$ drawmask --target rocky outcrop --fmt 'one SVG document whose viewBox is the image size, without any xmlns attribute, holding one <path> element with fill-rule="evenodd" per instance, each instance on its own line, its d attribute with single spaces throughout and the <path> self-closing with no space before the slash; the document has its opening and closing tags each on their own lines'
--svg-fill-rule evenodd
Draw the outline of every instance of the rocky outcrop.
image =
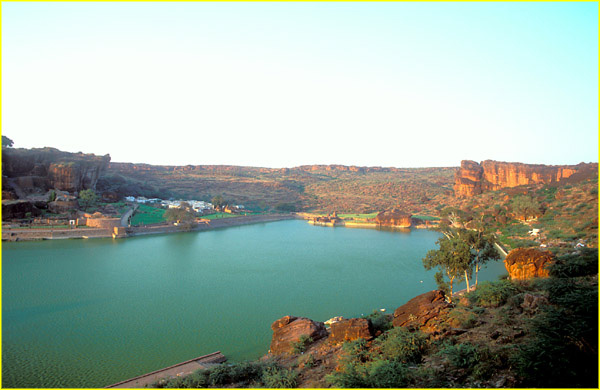
<svg viewBox="0 0 600 390">
<path fill-rule="evenodd" d="M 56 200 L 48 203 L 48 207 L 49 211 L 53 213 L 60 214 L 75 211 L 79 209 L 79 205 L 77 200 Z"/>
<path fill-rule="evenodd" d="M 9 200 L 2 202 L 2 220 L 7 221 L 7 220 L 18 219 L 35 216 L 39 216 L 42 212 L 35 206 L 34 202 L 26 200 Z"/>
<path fill-rule="evenodd" d="M 462 160 L 460 169 L 455 173 L 455 181 L 454 188 L 456 196 L 463 197 L 469 197 L 480 194 L 482 192 L 481 183 L 483 172 L 483 168 L 476 162 L 468 160 Z"/>
<path fill-rule="evenodd" d="M 446 302 L 444 292 L 440 290 L 434 290 L 415 297 L 395 310 L 393 316 L 393 327 L 408 326 L 413 326 L 425 331 L 431 331 L 435 330 L 435 326 L 432 321 L 439 316 L 441 311 L 451 306 Z"/>
<path fill-rule="evenodd" d="M 351 319 L 347 319 L 331 323 L 329 341 L 333 343 L 337 343 L 355 340 L 359 338 L 363 338 L 368 340 L 373 337 L 373 327 L 371 322 L 369 319 L 359 318 L 355 318 Z"/>
<path fill-rule="evenodd" d="M 396 208 L 391 208 L 393 209 L 383 211 L 377 214 L 375 221 L 378 225 L 382 226 L 399 227 L 404 228 L 408 228 L 412 225 L 411 214 L 405 212 L 401 210 Z"/>
<path fill-rule="evenodd" d="M 26 193 L 43 192 L 53 188 L 71 192 L 75 192 L 85 189 L 94 189 L 100 175 L 108 166 L 110 159 L 110 155 L 100 156 L 89 154 L 63 152 L 53 148 L 31 149 L 22 149 L 2 148 L 2 173 L 4 177 L 10 180 Z"/>
<path fill-rule="evenodd" d="M 327 330 L 322 322 L 316 322 L 307 318 L 291 316 L 285 316 L 275 321 L 271 326 L 273 332 L 272 341 L 270 347 L 270 352 L 275 355 L 287 353 L 292 353 L 294 346 L 293 344 L 299 341 L 302 336 L 310 337 L 314 341 L 328 336 Z"/>
<path fill-rule="evenodd" d="M 509 274 L 510 279 L 514 280 L 525 279 L 536 277 L 548 277 L 549 273 L 547 266 L 554 262 L 555 256 L 550 252 L 532 248 L 519 248 L 510 251 L 504 260 L 505 266 Z"/>
<path fill-rule="evenodd" d="M 470 197 L 486 191 L 494 191 L 499 189 L 534 184 L 548 184 L 563 181 L 574 175 L 579 171 L 583 172 L 592 171 L 597 164 L 581 164 L 573 166 L 556 166 L 507 162 L 501 162 L 490 160 L 483 161 L 480 165 L 476 161 L 464 160 L 455 175 L 455 180 L 454 189 L 456 197 Z"/>
</svg>

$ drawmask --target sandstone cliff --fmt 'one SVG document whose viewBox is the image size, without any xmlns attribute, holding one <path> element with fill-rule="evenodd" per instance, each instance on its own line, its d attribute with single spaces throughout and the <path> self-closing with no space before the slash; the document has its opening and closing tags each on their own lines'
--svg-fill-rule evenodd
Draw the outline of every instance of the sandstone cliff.
<svg viewBox="0 0 600 390">
<path fill-rule="evenodd" d="M 63 152 L 53 148 L 29 149 L 22 149 L 2 148 L 2 172 L 5 183 L 3 190 L 26 193 L 39 192 L 44 192 L 50 189 L 57 189 L 65 191 L 74 192 L 84 189 L 94 189 L 101 173 L 107 169 L 110 159 L 110 155 L 100 156 L 89 154 Z"/>
<path fill-rule="evenodd" d="M 575 178 L 587 172 L 597 170 L 597 164 L 580 164 L 572 166 L 557 166 L 503 162 L 488 160 L 484 161 L 480 164 L 469 160 L 462 160 L 460 169 L 456 172 L 454 188 L 456 197 L 470 197 L 486 191 L 494 191 L 503 188 L 534 184 L 548 184 L 563 181 L 571 177 Z"/>
</svg>

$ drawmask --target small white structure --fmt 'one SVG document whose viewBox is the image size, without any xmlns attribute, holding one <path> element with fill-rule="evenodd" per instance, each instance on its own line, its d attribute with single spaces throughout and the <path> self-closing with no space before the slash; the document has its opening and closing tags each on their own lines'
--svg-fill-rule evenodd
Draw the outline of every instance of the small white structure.
<svg viewBox="0 0 600 390">
<path fill-rule="evenodd" d="M 133 202 L 135 201 L 135 197 L 131 196 L 127 196 L 126 198 L 125 196 L 125 200 L 129 202 Z"/>
<path fill-rule="evenodd" d="M 540 229 L 535 228 L 528 232 L 529 233 L 529 235 L 534 236 L 538 236 L 540 231 Z"/>
</svg>

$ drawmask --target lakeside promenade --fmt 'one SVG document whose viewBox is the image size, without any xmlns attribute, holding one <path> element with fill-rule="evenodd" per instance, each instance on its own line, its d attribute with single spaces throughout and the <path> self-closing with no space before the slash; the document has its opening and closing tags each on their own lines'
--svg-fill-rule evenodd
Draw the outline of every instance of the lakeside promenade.
<svg viewBox="0 0 600 390">
<path fill-rule="evenodd" d="M 61 228 L 15 229 L 14 228 L 2 229 L 2 241 L 24 241 L 43 240 L 66 239 L 109 238 L 122 238 L 153 234 L 162 234 L 193 231 L 199 231 L 245 225 L 250 224 L 271 222 L 297 218 L 292 214 L 271 214 L 267 215 L 240 216 L 229 218 L 217 219 L 211 220 L 206 223 L 201 223 L 191 229 L 184 226 L 176 226 L 172 224 L 160 224 L 137 227 L 121 227 L 116 235 L 114 229 L 81 227 L 72 229 Z"/>
</svg>

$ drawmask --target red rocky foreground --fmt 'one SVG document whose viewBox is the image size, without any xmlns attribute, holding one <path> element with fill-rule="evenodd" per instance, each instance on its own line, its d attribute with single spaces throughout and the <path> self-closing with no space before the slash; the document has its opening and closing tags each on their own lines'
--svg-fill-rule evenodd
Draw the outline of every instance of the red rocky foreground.
<svg viewBox="0 0 600 390">
<path fill-rule="evenodd" d="M 362 338 L 369 340 L 374 337 L 373 325 L 369 319 L 359 318 L 347 319 L 332 323 L 329 330 L 325 327 L 323 322 L 317 322 L 307 318 L 290 316 L 285 316 L 275 321 L 271 326 L 273 332 L 270 353 L 274 355 L 293 353 L 294 345 L 303 337 L 309 337 L 314 341 L 325 338 L 331 345 Z M 434 319 L 445 309 L 451 306 L 445 300 L 444 292 L 435 290 L 417 296 L 395 310 L 393 322 L 393 327 L 408 326 L 419 328 L 424 331 L 435 331 Z"/>
</svg>

